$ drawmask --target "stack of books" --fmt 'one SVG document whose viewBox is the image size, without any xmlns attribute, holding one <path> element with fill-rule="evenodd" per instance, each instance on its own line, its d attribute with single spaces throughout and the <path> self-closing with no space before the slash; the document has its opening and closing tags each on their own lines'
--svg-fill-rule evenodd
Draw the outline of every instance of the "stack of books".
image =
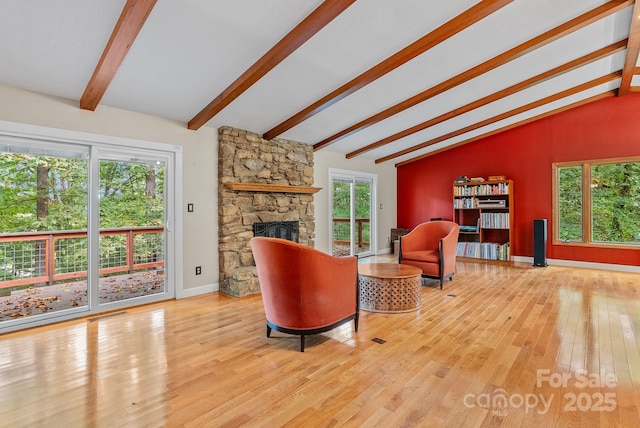
<svg viewBox="0 0 640 428">
<path fill-rule="evenodd" d="M 479 258 L 493 260 L 509 260 L 510 256 L 510 251 L 508 243 L 503 244 L 486 242 L 488 243 L 470 242 L 458 242 L 457 247 L 456 255 L 462 257 L 466 257 Z"/>
<path fill-rule="evenodd" d="M 482 213 L 481 218 L 482 228 L 507 229 L 509 228 L 509 213 Z"/>
</svg>

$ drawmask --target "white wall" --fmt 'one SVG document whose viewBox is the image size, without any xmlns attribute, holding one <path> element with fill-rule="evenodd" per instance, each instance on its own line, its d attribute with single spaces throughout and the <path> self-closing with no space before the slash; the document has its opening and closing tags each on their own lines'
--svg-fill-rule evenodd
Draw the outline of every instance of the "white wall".
<svg viewBox="0 0 640 428">
<path fill-rule="evenodd" d="M 79 109 L 77 101 L 47 96 L 0 85 L 0 120 L 4 121 L 64 129 L 94 134 L 127 138 L 183 146 L 183 187 L 182 191 L 183 211 L 183 284 L 176 284 L 177 289 L 183 288 L 183 296 L 191 295 L 216 289 L 218 282 L 217 156 L 218 150 L 217 129 L 203 127 L 197 131 L 187 130 L 186 124 L 100 105 L 94 112 Z M 194 213 L 186 213 L 186 203 L 194 203 Z M 195 268 L 202 265 L 202 275 L 195 276 Z"/>
<path fill-rule="evenodd" d="M 328 172 L 329 168 L 335 168 L 361 172 L 378 174 L 377 203 L 377 254 L 389 251 L 390 245 L 389 241 L 390 229 L 396 227 L 396 167 L 391 163 L 375 164 L 373 160 L 361 158 L 346 159 L 344 154 L 323 150 L 319 150 L 314 153 L 314 186 L 323 188 L 314 195 L 315 221 L 315 248 L 325 252 L 329 252 L 330 211 L 329 192 L 330 184 Z"/>
</svg>

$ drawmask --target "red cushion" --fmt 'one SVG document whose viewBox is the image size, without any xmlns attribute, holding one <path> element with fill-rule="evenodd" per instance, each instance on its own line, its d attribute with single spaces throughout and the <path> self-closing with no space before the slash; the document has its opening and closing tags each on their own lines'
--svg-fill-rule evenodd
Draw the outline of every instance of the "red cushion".
<svg viewBox="0 0 640 428">
<path fill-rule="evenodd" d="M 411 260 L 423 262 L 428 263 L 438 263 L 439 259 L 438 251 L 432 250 L 421 250 L 419 251 L 403 252 L 402 257 L 403 261 L 407 260 Z"/>
</svg>

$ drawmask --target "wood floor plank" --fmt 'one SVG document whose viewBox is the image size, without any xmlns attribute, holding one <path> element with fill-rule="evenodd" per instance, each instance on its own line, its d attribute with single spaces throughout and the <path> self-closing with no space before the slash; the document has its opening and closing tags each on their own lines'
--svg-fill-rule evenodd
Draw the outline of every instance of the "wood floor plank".
<svg viewBox="0 0 640 428">
<path fill-rule="evenodd" d="M 276 332 L 268 339 L 260 294 L 239 298 L 216 293 L 132 308 L 117 316 L 72 321 L 0 336 L 0 425 L 14 427 L 51 426 L 80 427 L 176 426 L 193 427 L 353 426 L 498 427 L 583 426 L 587 427 L 640 426 L 640 274 L 551 266 L 539 269 L 523 264 L 488 263 L 460 260 L 455 277 L 441 291 L 437 282 L 426 281 L 422 289 L 422 307 L 412 312 L 397 314 L 362 312 L 359 331 L 354 333 L 352 324 L 308 338 L 305 353 L 299 353 L 299 337 Z M 592 404 L 599 394 L 612 394 L 615 408 L 568 411 L 569 395 L 582 396 L 581 406 Z M 579 375 L 615 374 L 615 385 L 581 386 Z M 518 399 L 547 399 L 550 406 L 528 408 L 518 404 Z M 566 385 L 551 382 L 566 376 Z"/>
</svg>

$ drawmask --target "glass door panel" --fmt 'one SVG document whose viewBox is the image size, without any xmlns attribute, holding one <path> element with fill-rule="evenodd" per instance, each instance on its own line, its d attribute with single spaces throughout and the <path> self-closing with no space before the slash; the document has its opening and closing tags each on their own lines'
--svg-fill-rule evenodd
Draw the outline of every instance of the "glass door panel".
<svg viewBox="0 0 640 428">
<path fill-rule="evenodd" d="M 98 300 L 100 305 L 120 301 L 166 293 L 165 274 L 165 228 L 165 167 L 164 162 L 153 160 L 118 160 L 100 159 L 99 202 L 99 245 L 98 249 L 99 273 Z"/>
<path fill-rule="evenodd" d="M 371 255 L 371 212 L 372 180 L 363 178 L 355 178 L 355 199 L 354 203 L 355 217 L 355 255 Z"/>
<path fill-rule="evenodd" d="M 354 254 L 352 246 L 351 197 L 352 180 L 348 179 L 333 178 L 332 183 L 332 245 L 331 254 L 335 256 L 346 256 Z"/>
<path fill-rule="evenodd" d="M 51 144 L 46 148 L 17 144 L 3 146 L 0 155 L 0 260 L 0 323 L 19 323 L 36 319 L 44 319 L 65 313 L 89 310 L 87 281 L 88 261 L 87 227 L 88 215 L 88 149 L 81 147 L 70 149 Z"/>
<path fill-rule="evenodd" d="M 374 234 L 372 234 L 374 220 L 373 213 L 375 190 L 375 181 L 373 177 L 365 177 L 361 175 L 352 175 L 344 171 L 337 172 L 331 171 L 331 225 L 331 240 L 332 244 L 331 253 L 336 256 L 356 255 L 361 256 L 367 256 L 372 254 Z"/>
</svg>

